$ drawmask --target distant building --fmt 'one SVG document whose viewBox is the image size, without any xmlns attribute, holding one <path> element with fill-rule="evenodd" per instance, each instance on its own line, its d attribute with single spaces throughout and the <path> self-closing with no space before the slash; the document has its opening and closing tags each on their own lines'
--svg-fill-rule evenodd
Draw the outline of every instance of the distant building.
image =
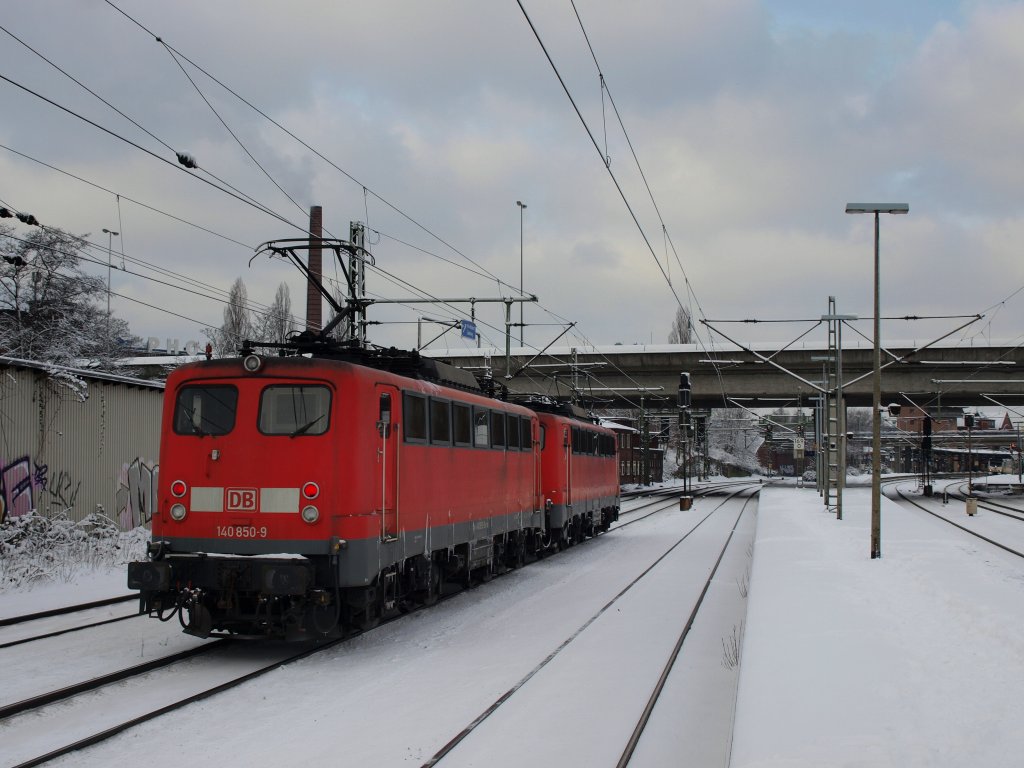
<svg viewBox="0 0 1024 768">
<path fill-rule="evenodd" d="M 638 421 L 631 417 L 616 417 L 614 421 L 602 420 L 602 425 L 616 432 L 619 462 L 619 479 L 620 485 L 662 482 L 664 475 L 664 449 L 660 444 L 660 437 L 657 430 L 653 429 L 649 432 L 646 450 L 643 441 L 643 435 L 640 429 L 633 425 Z M 652 425 L 658 422 L 651 421 Z"/>
</svg>

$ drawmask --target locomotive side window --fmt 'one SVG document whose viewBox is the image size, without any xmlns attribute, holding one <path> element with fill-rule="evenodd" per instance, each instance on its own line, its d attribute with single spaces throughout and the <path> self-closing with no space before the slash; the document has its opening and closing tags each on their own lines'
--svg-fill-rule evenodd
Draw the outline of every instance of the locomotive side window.
<svg viewBox="0 0 1024 768">
<path fill-rule="evenodd" d="M 519 420 L 518 416 L 511 414 L 507 414 L 507 445 L 510 450 L 519 450 L 520 446 L 520 433 Z"/>
<path fill-rule="evenodd" d="M 431 443 L 449 445 L 451 444 L 451 428 L 450 415 L 451 405 L 448 401 L 444 401 L 431 398 L 430 403 L 430 425 Z"/>
<path fill-rule="evenodd" d="M 425 397 L 411 393 L 405 392 L 403 396 L 403 402 L 405 429 L 405 441 L 410 442 L 426 442 L 428 434 L 427 429 L 427 401 Z"/>
<path fill-rule="evenodd" d="M 192 435 L 223 435 L 228 433 L 234 428 L 238 395 L 238 391 L 234 386 L 224 385 L 214 386 L 188 386 L 181 389 L 177 396 L 174 413 L 174 430 L 177 434 Z"/>
<path fill-rule="evenodd" d="M 521 435 L 520 442 L 522 450 L 531 450 L 532 446 L 531 423 L 530 418 L 523 417 L 520 421 L 520 431 Z"/>
<path fill-rule="evenodd" d="M 457 403 L 452 403 L 452 413 L 453 435 L 455 446 L 468 447 L 472 445 L 472 425 L 471 410 L 469 405 Z"/>
<path fill-rule="evenodd" d="M 320 435 L 328 432 L 331 396 L 329 387 L 319 385 L 272 385 L 265 388 L 261 394 L 258 426 L 261 433 L 269 435 L 286 435 L 296 437 L 302 435 Z"/>
<path fill-rule="evenodd" d="M 477 447 L 489 447 L 490 443 L 489 436 L 489 410 L 474 407 L 473 411 L 474 423 L 474 442 Z"/>
<path fill-rule="evenodd" d="M 491 447 L 498 448 L 503 448 L 505 445 L 505 414 L 501 412 L 491 412 Z"/>
</svg>

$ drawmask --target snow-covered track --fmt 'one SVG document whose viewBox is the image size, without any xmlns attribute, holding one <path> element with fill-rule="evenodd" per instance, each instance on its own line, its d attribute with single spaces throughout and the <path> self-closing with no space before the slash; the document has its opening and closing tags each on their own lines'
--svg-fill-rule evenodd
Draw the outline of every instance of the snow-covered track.
<svg viewBox="0 0 1024 768">
<path fill-rule="evenodd" d="M 19 760 L 12 768 L 30 768 L 101 742 L 140 724 L 243 684 L 248 681 L 336 644 L 339 640 L 312 647 L 305 645 L 297 648 L 293 645 L 279 646 L 279 651 L 268 654 L 270 659 L 250 664 L 242 674 L 228 673 L 227 680 L 211 685 L 203 685 L 184 696 L 172 696 L 169 702 L 131 718 L 110 724 L 92 733 L 76 738 L 71 742 L 33 757 L 14 756 L 14 743 L 8 742 L 6 746 L 12 749 L 12 758 Z M 158 671 L 169 682 L 175 673 L 172 665 L 180 664 L 200 655 L 208 657 L 203 660 L 207 673 L 193 673 L 191 678 L 209 680 L 224 676 L 224 666 L 239 666 L 237 658 L 221 658 L 217 651 L 228 653 L 243 645 L 227 640 L 219 640 L 161 660 L 157 663 L 143 665 L 121 672 L 120 679 L 137 678 L 149 672 Z M 37 707 L 25 715 L 29 717 L 63 719 L 65 715 Z M 66 706 L 69 696 L 57 696 L 66 690 L 39 699 L 50 698 L 49 706 Z M 82 688 L 72 695 L 80 696 L 96 689 L 92 680 L 72 688 Z M 159 681 L 149 681 L 145 687 L 158 690 L 161 686 Z M 111 679 L 102 684 L 108 685 L 116 681 Z M 250 643 L 249 649 L 261 647 Z"/>
<path fill-rule="evenodd" d="M 64 615 L 91 609 L 139 599 L 138 593 L 134 593 L 85 603 L 56 608 L 34 613 L 0 619 L 0 627 L 12 626 L 51 617 Z"/>
<path fill-rule="evenodd" d="M 665 686 L 699 611 L 702 606 L 723 559 L 750 501 L 756 498 L 760 490 L 751 494 L 744 502 L 710 572 L 669 657 L 629 740 L 615 768 L 625 768 L 629 763 Z M 729 500 L 741 494 L 741 490 L 729 496 Z"/>
<path fill-rule="evenodd" d="M 979 509 L 987 510 L 1017 521 L 1024 522 L 1024 512 L 1021 508 L 997 502 L 985 497 L 973 496 L 977 501 Z M 963 489 L 967 486 L 967 482 L 959 485 L 959 490 L 955 492 L 949 493 L 949 497 L 958 501 L 962 501 L 966 502 L 967 496 Z"/>
<path fill-rule="evenodd" d="M 613 597 L 584 622 L 525 675 L 476 717 L 470 723 L 423 764 L 422 768 L 429 768 L 443 762 L 445 758 L 458 748 L 474 731 L 497 712 L 539 673 L 546 668 L 603 616 L 614 607 L 618 610 L 624 597 L 656 571 L 657 567 L 671 555 L 709 520 L 746 489 L 739 489 L 729 494 L 690 528 Z M 743 504 L 728 536 L 691 612 L 680 636 L 633 734 L 623 753 L 624 765 L 635 747 L 681 648 L 707 593 L 715 574 L 749 501 L 757 496 L 760 484 L 757 489 Z M 653 512 L 629 522 L 637 522 L 657 513 Z"/>
<path fill-rule="evenodd" d="M 984 541 L 998 548 L 1018 557 L 1024 558 L 1024 552 L 1009 546 L 958 523 L 941 514 L 929 508 L 925 505 L 904 494 L 901 490 L 897 489 L 896 492 L 900 499 L 944 522 L 968 534 Z"/>
<path fill-rule="evenodd" d="M 35 614 L 32 618 L 23 616 L 0 628 L 0 649 L 2 649 L 72 633 L 140 617 L 142 615 L 133 609 L 127 613 L 112 612 L 104 610 L 116 606 L 124 600 L 119 598 L 112 601 L 101 601 Z M 136 595 L 128 599 L 137 599 Z"/>
<path fill-rule="evenodd" d="M 653 500 L 620 512 L 620 520 L 609 528 L 609 532 L 620 529 L 658 513 L 671 509 L 676 509 L 678 500 L 685 492 L 681 489 L 665 489 Z M 730 499 L 750 488 L 759 488 L 763 485 L 759 482 L 747 480 L 715 484 L 698 488 L 689 492 L 696 498 L 711 497 L 724 492 Z M 648 509 L 652 509 L 641 516 L 624 519 L 627 515 L 631 516 Z M 666 504 L 666 498 L 671 500 Z"/>
<path fill-rule="evenodd" d="M 0 721 L 21 713 L 52 704 L 62 702 L 75 696 L 109 685 L 156 670 L 168 667 L 195 656 L 211 652 L 223 644 L 230 641 L 221 640 L 153 660 L 51 691 L 0 707 Z"/>
</svg>

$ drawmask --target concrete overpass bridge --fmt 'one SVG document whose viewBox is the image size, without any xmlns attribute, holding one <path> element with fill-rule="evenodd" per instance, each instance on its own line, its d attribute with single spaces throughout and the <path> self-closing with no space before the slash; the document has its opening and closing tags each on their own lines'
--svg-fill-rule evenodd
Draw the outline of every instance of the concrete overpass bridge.
<svg viewBox="0 0 1024 768">
<path fill-rule="evenodd" d="M 489 368 L 496 380 L 505 380 L 506 372 L 514 376 L 508 383 L 511 391 L 567 396 L 574 384 L 588 400 L 607 408 L 640 407 L 642 397 L 647 409 L 675 408 L 680 371 L 690 372 L 693 408 L 749 407 L 770 408 L 810 405 L 825 380 L 825 366 L 834 366 L 827 343 L 801 342 L 779 349 L 781 345 L 761 344 L 743 348 L 718 345 L 713 352 L 698 345 L 627 345 L 553 348 L 538 356 L 534 350 L 513 348 L 507 360 L 504 349 L 427 349 L 422 353 L 468 369 Z M 932 407 L 985 406 L 1018 407 L 1024 414 L 1024 351 L 1019 344 L 995 342 L 969 345 L 937 344 L 921 350 L 914 342 L 882 342 L 882 402 Z M 847 407 L 871 406 L 873 351 L 871 342 L 844 342 L 841 353 L 843 389 Z"/>
</svg>

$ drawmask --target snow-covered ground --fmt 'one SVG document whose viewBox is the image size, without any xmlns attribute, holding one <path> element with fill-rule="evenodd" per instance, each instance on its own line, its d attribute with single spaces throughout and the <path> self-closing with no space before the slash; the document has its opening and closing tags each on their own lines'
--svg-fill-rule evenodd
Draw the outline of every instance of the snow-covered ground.
<svg viewBox="0 0 1024 768">
<path fill-rule="evenodd" d="M 1019 691 L 1024 672 L 1024 562 L 923 513 L 883 499 L 882 560 L 869 559 L 869 488 L 847 489 L 842 522 L 825 513 L 813 488 L 765 487 L 756 518 L 746 518 L 692 632 L 634 757 L 634 765 L 729 765 L 741 767 L 1016 765 L 1024 754 L 1024 700 Z M 57 764 L 95 767 L 116 761 L 143 761 L 150 766 L 179 765 L 183 756 L 214 764 L 283 765 L 312 761 L 331 764 L 422 765 L 435 751 L 520 680 L 721 500 L 699 499 L 691 511 L 671 510 L 538 563 L 241 687 L 142 726 Z M 693 603 L 693 585 L 706 576 L 736 515 L 713 517 L 662 563 L 659 577 L 633 589 L 585 629 L 561 659 L 533 677 L 509 701 L 514 703 L 491 728 L 481 727 L 440 765 L 615 765 L 642 698 Z M 28 613 L 55 604 L 105 596 L 124 576 L 116 573 L 106 585 L 83 575 L 76 585 L 0 594 L 0 616 Z M 730 627 L 745 601 L 747 614 L 739 674 L 723 663 Z M 11 649 L 0 650 L 0 689 L 19 673 Z M 748 543 L 756 535 L 748 599 L 735 574 L 745 571 Z M 985 528 L 1016 539 L 1024 545 L 1024 524 L 1010 521 Z M 87 659 L 96 652 L 69 639 L 48 647 Z M 942 513 L 963 523 L 963 503 L 930 501 Z M 105 710 L 119 706 L 116 691 L 96 699 Z M 972 524 L 987 525 L 992 514 L 982 510 Z M 707 745 L 694 748 L 703 732 Z"/>
<path fill-rule="evenodd" d="M 1004 766 L 1024 764 L 1024 695 L 1024 561 L 964 533 L 922 512 L 882 499 L 882 559 L 870 560 L 870 488 L 851 488 L 844 494 L 844 521 L 825 513 L 814 490 L 765 490 L 761 500 L 735 726 L 732 764 L 735 768 L 853 766 Z M 964 502 L 943 504 L 939 498 L 925 501 L 957 523 L 967 519 Z M 1024 542 L 1024 523 L 1012 523 L 1018 545 Z M 997 516 L 981 510 L 978 521 Z"/>
</svg>

